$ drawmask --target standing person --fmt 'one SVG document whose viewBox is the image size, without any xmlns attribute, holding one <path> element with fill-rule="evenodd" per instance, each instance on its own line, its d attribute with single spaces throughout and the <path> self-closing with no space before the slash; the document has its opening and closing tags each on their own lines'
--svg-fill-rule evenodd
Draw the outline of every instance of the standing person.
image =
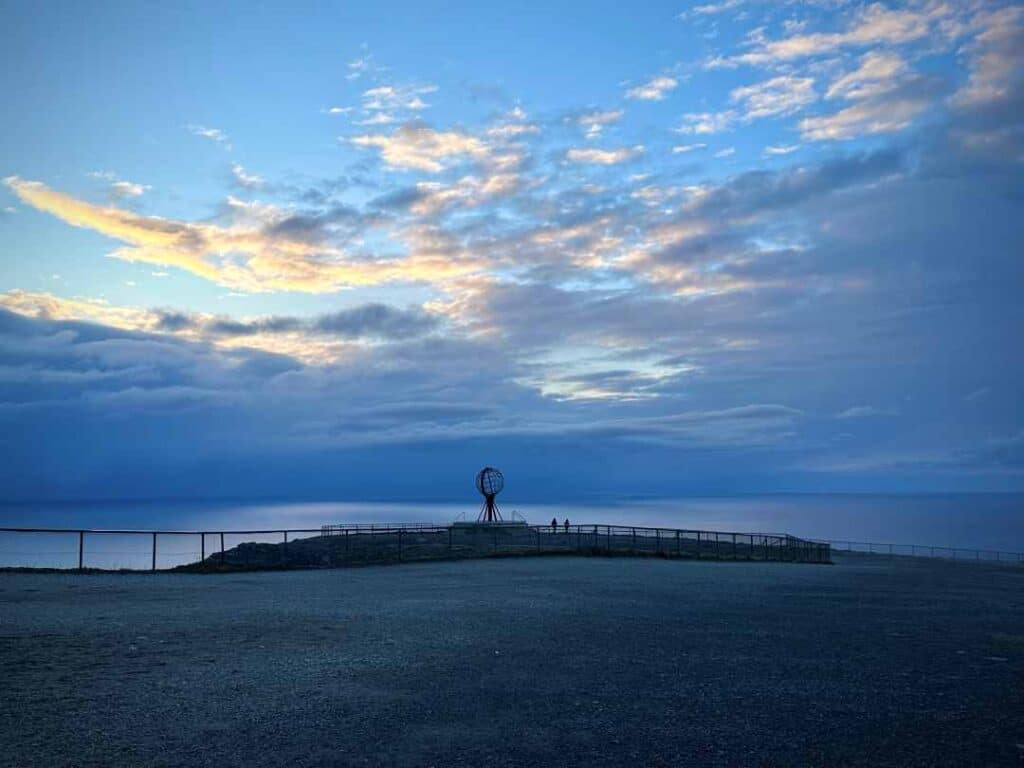
<svg viewBox="0 0 1024 768">
<path fill-rule="evenodd" d="M 569 532 L 570 523 L 568 518 L 567 517 L 564 521 L 564 528 L 565 534 Z"/>
<path fill-rule="evenodd" d="M 551 523 L 552 532 L 554 533 L 557 532 L 557 527 L 558 525 L 557 518 L 553 517 Z"/>
</svg>

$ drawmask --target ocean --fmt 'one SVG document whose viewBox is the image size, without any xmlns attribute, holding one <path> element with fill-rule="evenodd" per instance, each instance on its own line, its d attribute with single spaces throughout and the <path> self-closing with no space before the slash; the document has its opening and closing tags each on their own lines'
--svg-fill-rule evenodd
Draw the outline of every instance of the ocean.
<svg viewBox="0 0 1024 768">
<path fill-rule="evenodd" d="M 504 512 L 516 511 L 532 523 L 548 523 L 553 517 L 576 524 L 605 523 L 742 532 L 785 533 L 813 539 L 929 545 L 1024 552 L 1024 494 L 939 494 L 933 495 L 782 495 L 668 499 L 581 505 L 501 503 Z M 204 501 L 78 502 L 0 505 L 0 526 L 41 527 L 219 530 L 317 528 L 326 523 L 448 522 L 463 514 L 475 519 L 479 504 L 469 499 L 463 503 L 312 502 Z"/>
</svg>

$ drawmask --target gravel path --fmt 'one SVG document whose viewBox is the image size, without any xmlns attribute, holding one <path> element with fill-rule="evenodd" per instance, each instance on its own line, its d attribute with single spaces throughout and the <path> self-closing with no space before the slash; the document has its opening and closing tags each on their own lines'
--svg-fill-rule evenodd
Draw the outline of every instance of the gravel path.
<svg viewBox="0 0 1024 768">
<path fill-rule="evenodd" d="M 840 556 L 835 566 L 586 558 L 548 558 L 430 563 L 360 569 L 212 575 L 82 575 L 0 574 L 0 766 L 316 766 L 873 765 L 1021 765 L 1024 738 L 1024 568 Z"/>
</svg>

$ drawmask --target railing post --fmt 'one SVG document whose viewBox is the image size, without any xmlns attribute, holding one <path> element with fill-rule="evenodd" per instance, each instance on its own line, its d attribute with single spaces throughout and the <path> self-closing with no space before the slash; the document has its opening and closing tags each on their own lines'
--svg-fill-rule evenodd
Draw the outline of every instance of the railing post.
<svg viewBox="0 0 1024 768">
<path fill-rule="evenodd" d="M 281 561 L 282 565 L 286 564 L 287 553 L 288 537 L 287 531 L 283 531 L 283 540 L 281 552 Z"/>
<path fill-rule="evenodd" d="M 400 562 L 402 559 L 403 531 L 403 530 L 399 528 L 398 535 L 398 558 Z"/>
<path fill-rule="evenodd" d="M 675 533 L 676 537 L 676 551 L 677 557 L 681 557 L 681 544 L 680 531 L 677 529 Z"/>
<path fill-rule="evenodd" d="M 660 554 L 660 529 L 656 529 L 656 553 Z"/>
<path fill-rule="evenodd" d="M 606 549 L 608 554 L 612 553 L 611 552 L 611 541 L 610 526 L 606 524 Z"/>
<path fill-rule="evenodd" d="M 536 537 L 536 549 L 539 554 L 541 551 L 541 542 L 540 531 L 538 527 L 535 531 Z"/>
<path fill-rule="evenodd" d="M 81 571 L 83 570 L 84 557 L 84 531 L 79 530 L 78 557 L 78 570 Z"/>
<path fill-rule="evenodd" d="M 636 551 L 636 530 L 634 526 L 632 529 L 632 543 L 631 547 L 634 552 Z"/>
<path fill-rule="evenodd" d="M 450 525 L 448 528 L 448 548 L 450 552 L 453 548 L 452 531 L 452 527 Z"/>
<path fill-rule="evenodd" d="M 220 546 L 220 559 L 221 565 L 224 565 L 225 558 L 224 537 L 224 533 L 220 532 L 219 536 Z"/>
<path fill-rule="evenodd" d="M 732 559 L 737 559 L 737 544 L 736 535 L 734 532 L 732 535 Z"/>
<path fill-rule="evenodd" d="M 205 562 L 205 531 L 201 535 L 201 562 Z"/>
<path fill-rule="evenodd" d="M 698 530 L 696 533 L 697 558 L 701 560 L 701 531 Z"/>
<path fill-rule="evenodd" d="M 152 557 L 151 570 L 154 571 L 156 570 L 156 560 L 157 538 L 157 533 L 154 531 L 152 534 Z"/>
</svg>

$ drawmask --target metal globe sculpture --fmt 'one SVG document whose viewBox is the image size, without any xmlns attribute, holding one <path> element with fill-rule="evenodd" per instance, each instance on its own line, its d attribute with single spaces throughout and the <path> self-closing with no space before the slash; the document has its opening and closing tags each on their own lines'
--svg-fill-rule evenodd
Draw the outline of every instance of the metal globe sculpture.
<svg viewBox="0 0 1024 768">
<path fill-rule="evenodd" d="M 478 472 L 476 479 L 476 486 L 478 490 L 484 497 L 484 502 L 477 522 L 498 522 L 503 521 L 494 497 L 504 488 L 504 478 L 500 470 L 492 467 L 485 467 Z"/>
</svg>

